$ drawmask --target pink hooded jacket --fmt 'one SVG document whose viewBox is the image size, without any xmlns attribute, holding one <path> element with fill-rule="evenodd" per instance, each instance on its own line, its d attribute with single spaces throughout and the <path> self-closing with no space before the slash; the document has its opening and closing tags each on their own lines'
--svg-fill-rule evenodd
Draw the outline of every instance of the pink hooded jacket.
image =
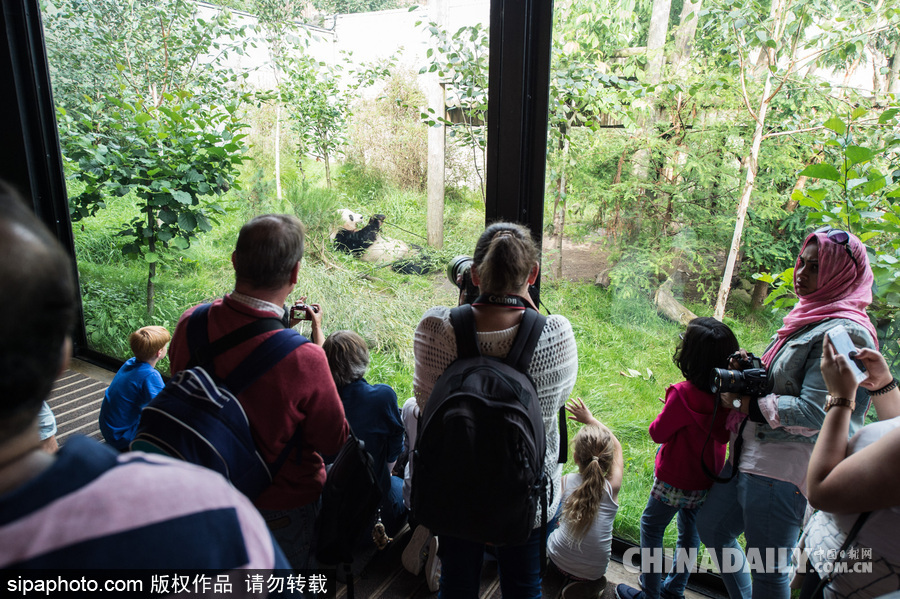
<svg viewBox="0 0 900 599">
<path fill-rule="evenodd" d="M 688 381 L 684 381 L 667 388 L 664 408 L 648 429 L 653 441 L 662 445 L 656 456 L 655 475 L 657 479 L 682 490 L 702 490 L 710 488 L 714 482 L 704 474 L 700 461 L 703 447 L 712 426 L 712 437 L 706 447 L 703 460 L 709 470 L 718 474 L 724 464 L 730 433 L 724 427 L 728 410 L 718 409 L 713 423 L 713 414 L 717 398 L 711 393 L 701 390 Z"/>
</svg>

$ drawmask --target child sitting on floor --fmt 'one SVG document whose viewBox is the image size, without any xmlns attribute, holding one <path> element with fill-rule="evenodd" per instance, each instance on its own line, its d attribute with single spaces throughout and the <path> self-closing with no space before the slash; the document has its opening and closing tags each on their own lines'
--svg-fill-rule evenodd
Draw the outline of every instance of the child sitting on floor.
<svg viewBox="0 0 900 599">
<path fill-rule="evenodd" d="M 562 490 L 559 517 L 559 527 L 551 531 L 547 543 L 547 552 L 553 564 L 571 579 L 583 581 L 598 581 L 605 576 L 611 553 L 613 523 L 618 509 L 617 499 L 623 480 L 624 461 L 621 444 L 609 429 L 597 420 L 580 397 L 567 402 L 566 408 L 572 415 L 570 419 L 585 424 L 572 440 L 573 456 L 579 472 L 565 475 L 562 479 Z"/>
<path fill-rule="evenodd" d="M 99 426 L 103 437 L 110 446 L 120 451 L 127 451 L 138 427 L 141 411 L 162 389 L 164 385 L 161 375 L 154 367 L 165 356 L 168 344 L 171 338 L 170 333 L 163 326 L 146 326 L 132 333 L 129 338 L 129 344 L 134 355 L 119 370 L 105 393 L 100 409 Z"/>
</svg>

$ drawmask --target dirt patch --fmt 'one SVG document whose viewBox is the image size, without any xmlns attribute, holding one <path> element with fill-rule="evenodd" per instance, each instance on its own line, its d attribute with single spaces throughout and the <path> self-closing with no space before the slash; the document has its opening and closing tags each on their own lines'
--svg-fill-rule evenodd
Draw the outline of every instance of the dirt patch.
<svg viewBox="0 0 900 599">
<path fill-rule="evenodd" d="M 582 242 L 576 243 L 564 237 L 560 253 L 558 237 L 545 237 L 543 238 L 542 276 L 551 280 L 561 279 L 576 282 L 595 282 L 597 275 L 608 268 L 608 257 L 601 239 L 586 240 Z M 562 272 L 560 277 L 559 270 L 560 260 L 562 265 Z"/>
</svg>

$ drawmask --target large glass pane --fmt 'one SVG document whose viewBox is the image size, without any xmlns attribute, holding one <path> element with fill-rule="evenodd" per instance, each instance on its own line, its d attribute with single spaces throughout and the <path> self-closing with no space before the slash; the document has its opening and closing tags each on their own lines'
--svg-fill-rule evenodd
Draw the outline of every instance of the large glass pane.
<svg viewBox="0 0 900 599">
<path fill-rule="evenodd" d="M 710 358 L 726 369 L 726 354 L 707 357 L 699 378 L 691 371 L 711 345 L 688 361 L 684 326 L 695 316 L 719 318 L 735 333 L 739 346 L 763 358 L 763 366 L 780 368 L 766 425 L 751 422 L 745 435 L 754 455 L 745 465 L 749 471 L 794 483 L 803 491 L 811 438 L 796 430 L 772 432 L 771 423 L 821 427 L 826 388 L 819 375 L 822 334 L 803 339 L 801 333 L 830 318 L 848 325 L 857 345 L 879 346 L 893 369 L 899 356 L 895 326 L 897 241 L 897 32 L 894 12 L 848 4 L 820 6 L 802 2 L 757 3 L 556 1 L 551 75 L 546 220 L 550 238 L 545 250 L 543 300 L 561 295 L 560 311 L 572 320 L 579 338 L 580 381 L 575 390 L 624 444 L 626 467 L 616 526 L 617 534 L 638 542 L 641 517 L 656 476 L 677 488 L 692 490 L 713 485 L 701 468 L 700 454 L 716 414 L 730 411 L 734 427 L 741 419 L 729 400 L 718 406 L 712 395 L 682 414 L 683 422 L 655 440 L 681 452 L 659 454 L 648 429 L 664 408 L 664 399 L 684 401 L 668 387 L 689 378 L 708 390 Z M 824 225 L 854 234 L 820 235 L 812 246 L 818 249 L 818 284 L 801 267 L 814 258 L 797 259 L 808 235 Z M 779 328 L 778 357 L 766 347 Z M 666 546 L 675 546 L 675 521 L 666 533 Z M 788 346 L 800 348 L 787 364 Z M 675 415 L 659 420 L 674 427 Z"/>
<path fill-rule="evenodd" d="M 177 0 L 138 3 L 53 1 L 44 4 L 44 20 L 72 212 L 89 345 L 120 360 L 129 357 L 128 333 L 150 323 L 173 329 L 184 308 L 229 292 L 234 284 L 230 256 L 240 225 L 257 213 L 290 211 L 308 226 L 308 249 L 294 298 L 323 304 L 326 332 L 347 327 L 364 333 L 373 351 L 372 378 L 392 385 L 402 397 L 412 396 L 411 336 L 421 314 L 432 305 L 457 301 L 444 269 L 455 255 L 470 254 L 483 223 L 488 2 L 449 2 L 439 11 L 402 1 L 356 3 L 236 1 L 214 5 Z M 385 216 L 378 242 L 359 259 L 333 249 L 332 237 L 344 225 L 340 210 L 366 223 L 377 213 Z M 445 176 L 432 185 L 437 217 L 430 233 L 426 226 L 428 153 Z"/>
</svg>

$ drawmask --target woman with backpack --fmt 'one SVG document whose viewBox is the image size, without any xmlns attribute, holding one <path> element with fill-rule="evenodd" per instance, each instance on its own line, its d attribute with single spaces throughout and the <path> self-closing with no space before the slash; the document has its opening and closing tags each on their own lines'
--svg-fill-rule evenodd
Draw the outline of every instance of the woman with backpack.
<svg viewBox="0 0 900 599">
<path fill-rule="evenodd" d="M 541 597 L 541 556 L 544 552 L 541 523 L 557 511 L 560 495 L 561 466 L 558 462 L 559 444 L 557 413 L 564 405 L 575 383 L 577 372 L 577 348 L 570 323 L 561 315 L 548 316 L 540 332 L 526 373 L 534 384 L 544 430 L 543 474 L 547 483 L 529 534 L 523 543 L 495 546 L 502 594 L 507 599 Z M 501 222 L 490 225 L 481 235 L 476 245 L 471 268 L 471 279 L 481 294 L 472 304 L 475 342 L 481 355 L 504 359 L 510 351 L 527 311 L 536 310 L 528 292 L 540 272 L 540 253 L 528 230 L 517 224 Z M 414 393 L 424 419 L 428 416 L 427 403 L 433 400 L 432 391 L 442 374 L 458 357 L 457 334 L 451 321 L 451 308 L 440 306 L 427 310 L 417 328 L 414 341 Z M 440 597 L 446 599 L 478 597 L 481 570 L 486 544 L 436 530 L 440 535 L 439 555 L 442 562 Z M 467 484 L 465 502 L 473 507 L 468 513 L 475 513 L 490 500 L 495 488 Z M 425 442 L 428 424 L 423 419 L 413 460 L 415 465 L 412 490 L 414 515 L 416 509 L 417 477 L 422 476 L 416 454 Z M 459 469 L 450 459 L 445 468 L 449 471 Z M 460 505 L 455 508 L 462 513 L 468 507 Z M 510 463 L 508 469 L 516 468 L 520 464 Z"/>
</svg>

